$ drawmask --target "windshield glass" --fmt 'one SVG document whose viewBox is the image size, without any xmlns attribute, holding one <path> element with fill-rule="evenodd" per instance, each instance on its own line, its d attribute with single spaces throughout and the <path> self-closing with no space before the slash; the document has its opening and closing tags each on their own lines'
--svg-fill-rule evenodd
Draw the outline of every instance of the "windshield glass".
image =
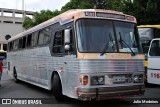
<svg viewBox="0 0 160 107">
<path fill-rule="evenodd" d="M 145 42 L 153 39 L 154 33 L 152 28 L 139 28 L 138 30 L 140 37 L 143 41 L 141 42 Z"/>
<path fill-rule="evenodd" d="M 119 50 L 121 52 L 131 52 L 131 50 L 132 49 L 133 52 L 138 53 L 136 52 L 141 52 L 139 41 L 138 34 L 136 30 L 137 30 L 136 25 L 132 23 L 122 22 L 118 21 L 114 21 L 114 24 L 117 38 Z M 127 44 L 125 46 L 124 43 L 121 42 L 122 40 Z M 132 48 L 130 49 L 128 48 Z"/>
<path fill-rule="evenodd" d="M 82 19 L 77 22 L 77 27 L 78 33 L 77 31 L 78 39 L 78 47 L 80 52 L 102 52 L 104 47 L 105 47 L 107 43 L 108 47 L 107 45 L 108 49 L 105 50 L 108 52 L 114 52 L 118 49 L 116 49 L 116 45 L 114 45 L 115 38 L 114 37 L 112 21 L 108 20 L 99 20 L 95 22 L 95 20 L 87 19 Z"/>
<path fill-rule="evenodd" d="M 115 38 L 116 36 L 118 40 L 120 36 L 120 35 L 124 42 L 135 52 L 141 52 L 140 47 L 140 45 L 138 39 L 138 33 L 136 33 L 136 24 L 124 22 L 108 20 L 92 19 L 81 19 L 77 21 L 76 26 L 77 30 L 78 48 L 80 52 L 117 52 L 119 48 L 119 52 L 131 52 L 131 50 L 127 46 L 123 44 L 123 46 L 117 45 L 120 47 L 116 47 L 116 40 Z M 115 33 L 114 30 L 114 25 L 115 27 Z M 118 45 L 120 43 L 118 42 L 117 42 Z"/>
<path fill-rule="evenodd" d="M 140 36 L 140 40 L 142 47 L 144 53 L 147 54 L 148 52 L 148 51 L 150 44 L 151 41 L 154 37 L 154 32 L 152 28 L 139 28 L 138 31 Z"/>
</svg>

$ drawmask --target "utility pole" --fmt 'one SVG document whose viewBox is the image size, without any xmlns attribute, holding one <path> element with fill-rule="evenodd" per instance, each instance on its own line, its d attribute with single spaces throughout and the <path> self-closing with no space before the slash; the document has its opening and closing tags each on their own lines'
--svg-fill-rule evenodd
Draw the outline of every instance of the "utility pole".
<svg viewBox="0 0 160 107">
<path fill-rule="evenodd" d="M 23 17 L 24 19 L 24 0 L 22 0 L 22 7 Z"/>
<path fill-rule="evenodd" d="M 25 15 L 24 4 L 24 0 L 22 0 L 22 25 L 25 19 Z M 23 30 L 24 32 L 24 29 Z"/>
</svg>

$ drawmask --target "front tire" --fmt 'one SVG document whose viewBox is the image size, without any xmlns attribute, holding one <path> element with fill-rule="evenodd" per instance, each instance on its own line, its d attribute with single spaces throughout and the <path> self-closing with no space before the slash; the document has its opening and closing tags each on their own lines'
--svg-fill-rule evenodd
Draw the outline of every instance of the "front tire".
<svg viewBox="0 0 160 107">
<path fill-rule="evenodd" d="M 57 101 L 63 101 L 64 99 L 64 95 L 62 93 L 62 87 L 60 79 L 61 78 L 57 75 L 59 74 L 54 74 L 53 81 L 53 92 L 55 97 Z"/>
</svg>

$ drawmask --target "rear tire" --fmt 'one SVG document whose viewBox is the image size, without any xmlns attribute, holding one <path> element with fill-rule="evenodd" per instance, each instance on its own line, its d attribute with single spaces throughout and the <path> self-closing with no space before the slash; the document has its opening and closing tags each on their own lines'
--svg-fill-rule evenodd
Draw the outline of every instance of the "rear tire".
<svg viewBox="0 0 160 107">
<path fill-rule="evenodd" d="M 17 78 L 17 73 L 15 67 L 13 73 L 14 80 L 17 84 L 19 81 Z"/>
<path fill-rule="evenodd" d="M 63 101 L 64 99 L 64 95 L 62 93 L 62 87 L 60 79 L 61 78 L 57 75 L 59 74 L 54 74 L 53 81 L 53 92 L 55 97 L 57 101 Z"/>
</svg>

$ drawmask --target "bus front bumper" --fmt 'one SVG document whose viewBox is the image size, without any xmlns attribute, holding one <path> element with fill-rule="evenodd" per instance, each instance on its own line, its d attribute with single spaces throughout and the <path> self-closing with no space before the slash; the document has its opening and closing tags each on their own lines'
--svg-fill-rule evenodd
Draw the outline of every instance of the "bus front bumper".
<svg viewBox="0 0 160 107">
<path fill-rule="evenodd" d="M 144 86 L 145 85 L 137 85 L 135 86 L 127 86 L 113 87 L 109 87 L 93 88 L 78 88 L 78 99 L 81 100 L 94 100 L 92 99 L 101 100 L 115 98 L 125 98 L 130 97 L 139 96 L 143 95 L 145 91 Z"/>
</svg>

